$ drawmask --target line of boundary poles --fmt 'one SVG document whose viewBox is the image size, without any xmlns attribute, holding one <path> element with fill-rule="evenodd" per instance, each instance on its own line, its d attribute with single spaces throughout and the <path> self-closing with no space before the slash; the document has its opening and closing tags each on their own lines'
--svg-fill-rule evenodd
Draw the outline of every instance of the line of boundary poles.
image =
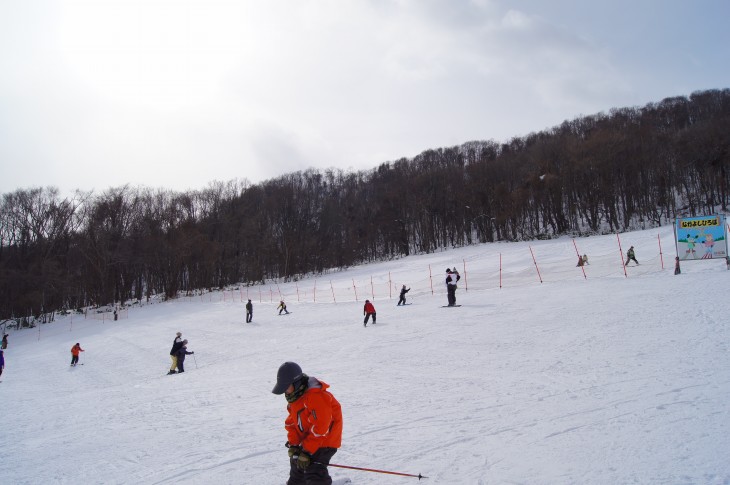
<svg viewBox="0 0 730 485">
<path fill-rule="evenodd" d="M 542 284 L 543 280 L 535 252 L 530 244 L 528 246 L 538 281 Z M 616 233 L 617 242 L 622 269 L 625 277 L 628 278 L 628 274 L 623 256 L 623 251 L 620 236 Z M 463 275 L 462 281 L 465 291 L 469 290 L 468 278 L 469 274 L 465 258 L 462 259 Z M 499 289 L 503 288 L 503 276 L 504 270 L 502 253 L 499 252 Z M 434 287 L 434 277 L 431 264 L 428 264 L 429 284 L 432 296 L 436 293 Z M 388 271 L 388 298 L 393 299 L 393 284 L 392 273 Z M 657 234 L 661 269 L 664 270 L 663 251 L 660 234 Z M 360 301 L 360 295 L 356 280 L 352 278 L 352 289 L 354 293 L 355 301 Z M 375 301 L 375 283 L 372 275 L 370 275 L 370 295 Z M 314 278 L 312 297 L 312 301 L 316 302 L 317 279 Z M 301 294 L 298 282 L 295 281 L 297 302 L 301 302 Z M 333 302 L 337 302 L 333 283 L 330 279 L 330 286 Z M 280 299 L 284 299 L 279 283 L 275 283 L 276 291 Z M 572 241 L 577 257 L 581 257 L 574 237 Z M 269 300 L 273 302 L 274 287 L 269 286 Z M 580 266 L 584 279 L 587 280 L 587 274 L 583 265 Z M 263 302 L 262 288 L 259 286 L 259 302 Z M 226 291 L 223 290 L 222 300 L 227 301 Z M 243 292 L 239 290 L 239 297 L 243 302 Z M 231 300 L 235 302 L 235 293 L 231 292 Z M 247 287 L 245 296 L 249 297 L 249 291 Z M 730 228 L 730 224 L 726 225 Z"/>
</svg>

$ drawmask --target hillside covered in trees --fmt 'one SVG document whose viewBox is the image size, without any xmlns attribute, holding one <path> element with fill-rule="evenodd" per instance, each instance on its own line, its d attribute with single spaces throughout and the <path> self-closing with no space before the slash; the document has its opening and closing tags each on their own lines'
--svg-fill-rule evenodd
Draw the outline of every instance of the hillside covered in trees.
<svg viewBox="0 0 730 485">
<path fill-rule="evenodd" d="M 181 193 L 125 186 L 96 194 L 79 192 L 63 199 L 55 188 L 22 189 L 3 195 L 0 210 L 0 319 L 96 304 L 109 304 L 161 294 L 174 298 L 180 292 L 259 282 L 274 278 L 289 279 L 362 263 L 476 243 L 551 237 L 566 234 L 596 234 L 669 224 L 676 217 L 727 211 L 730 200 L 730 89 L 696 92 L 640 107 L 614 109 L 607 113 L 581 117 L 547 130 L 504 142 L 474 141 L 456 147 L 427 150 L 414 158 L 385 163 L 370 171 L 311 170 L 289 174 L 255 185 L 240 180 L 212 183 L 204 190 Z"/>
</svg>

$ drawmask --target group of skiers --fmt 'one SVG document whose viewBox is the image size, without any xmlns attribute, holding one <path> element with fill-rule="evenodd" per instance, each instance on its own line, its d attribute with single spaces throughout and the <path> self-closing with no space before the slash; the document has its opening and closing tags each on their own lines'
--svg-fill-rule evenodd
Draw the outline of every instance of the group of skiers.
<svg viewBox="0 0 730 485">
<path fill-rule="evenodd" d="M 634 247 L 632 245 L 627 252 L 627 258 L 624 264 L 625 266 L 629 264 L 630 261 L 634 261 L 638 266 L 639 264 L 636 258 L 635 253 Z M 588 258 L 586 254 L 578 257 L 578 262 L 576 266 L 581 267 L 589 264 L 588 262 Z M 679 259 L 677 256 L 676 260 L 678 261 Z"/>
<path fill-rule="evenodd" d="M 194 351 L 187 351 L 187 346 L 188 340 L 182 338 L 182 332 L 177 332 L 170 351 L 171 365 L 168 375 L 180 373 L 184 373 L 184 363 L 186 355 L 194 354 Z"/>
<path fill-rule="evenodd" d="M 251 299 L 248 300 L 245 306 L 246 312 L 246 323 L 251 323 L 253 316 L 253 305 Z M 282 299 L 276 309 L 279 310 L 278 314 L 282 316 L 282 313 L 287 314 L 291 313 L 287 309 L 286 303 Z"/>
</svg>

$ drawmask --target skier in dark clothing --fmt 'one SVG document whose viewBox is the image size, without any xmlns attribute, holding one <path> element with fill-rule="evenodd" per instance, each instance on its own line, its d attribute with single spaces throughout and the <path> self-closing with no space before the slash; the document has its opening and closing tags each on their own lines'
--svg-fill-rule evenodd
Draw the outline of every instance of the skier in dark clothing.
<svg viewBox="0 0 730 485">
<path fill-rule="evenodd" d="M 678 257 L 679 256 L 675 257 L 675 266 L 674 275 L 678 275 L 681 274 L 680 262 L 680 258 Z"/>
<path fill-rule="evenodd" d="M 177 365 L 178 373 L 184 373 L 184 362 L 186 355 L 194 354 L 194 352 L 187 350 L 187 340 L 183 340 L 180 348 L 177 353 Z"/>
<path fill-rule="evenodd" d="M 453 270 L 447 268 L 446 272 L 447 274 L 445 282 L 447 286 L 447 292 L 448 306 L 456 306 L 456 298 L 455 293 L 457 289 L 457 283 L 460 279 L 460 276 L 455 267 Z"/>
<path fill-rule="evenodd" d="M 8 341 L 7 339 L 8 335 L 9 334 L 3 334 L 2 341 L 0 348 L 5 349 L 7 349 Z"/>
<path fill-rule="evenodd" d="M 635 256 L 634 248 L 632 245 L 627 252 L 627 259 L 625 263 L 627 266 L 632 259 L 636 264 L 636 265 L 640 265 Z"/>
<path fill-rule="evenodd" d="M 286 313 L 287 314 L 289 314 L 285 302 L 282 300 L 277 308 L 278 310 L 279 308 L 279 315 L 283 314 L 282 313 L 282 311 Z"/>
<path fill-rule="evenodd" d="M 176 373 L 178 355 L 178 351 L 179 351 L 183 344 L 182 343 L 181 332 L 177 332 L 176 337 L 174 340 L 170 353 L 170 357 L 172 362 L 172 364 L 169 370 L 168 375 Z"/>
<path fill-rule="evenodd" d="M 0 377 L 2 374 L 4 369 L 5 363 L 4 356 L 4 352 L 1 348 L 0 350 Z"/>
<path fill-rule="evenodd" d="M 408 291 L 410 291 L 410 288 L 406 289 L 406 285 L 403 285 L 401 290 L 400 293 L 400 298 L 397 305 L 398 306 L 402 304 L 405 305 L 406 303 L 406 298 L 405 296 Z"/>
<path fill-rule="evenodd" d="M 252 320 L 253 306 L 251 300 L 249 299 L 246 305 L 246 323 L 250 323 Z"/>
</svg>

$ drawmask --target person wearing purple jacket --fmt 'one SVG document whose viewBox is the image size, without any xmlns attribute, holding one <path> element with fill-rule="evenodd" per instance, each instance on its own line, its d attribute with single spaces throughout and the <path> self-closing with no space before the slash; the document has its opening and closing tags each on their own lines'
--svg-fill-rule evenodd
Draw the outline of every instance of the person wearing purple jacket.
<svg viewBox="0 0 730 485">
<path fill-rule="evenodd" d="M 4 351 L 2 350 L 0 350 L 0 376 L 2 375 L 4 368 L 5 363 L 4 358 Z"/>
<path fill-rule="evenodd" d="M 178 373 L 184 373 L 184 362 L 186 355 L 194 354 L 194 352 L 187 350 L 187 340 L 183 340 L 180 348 L 177 353 L 177 363 Z"/>
<path fill-rule="evenodd" d="M 173 345 L 170 351 L 170 356 L 172 364 L 169 370 L 168 375 L 174 374 L 176 373 L 178 352 L 182 346 L 182 332 L 177 332 L 174 340 Z"/>
</svg>

